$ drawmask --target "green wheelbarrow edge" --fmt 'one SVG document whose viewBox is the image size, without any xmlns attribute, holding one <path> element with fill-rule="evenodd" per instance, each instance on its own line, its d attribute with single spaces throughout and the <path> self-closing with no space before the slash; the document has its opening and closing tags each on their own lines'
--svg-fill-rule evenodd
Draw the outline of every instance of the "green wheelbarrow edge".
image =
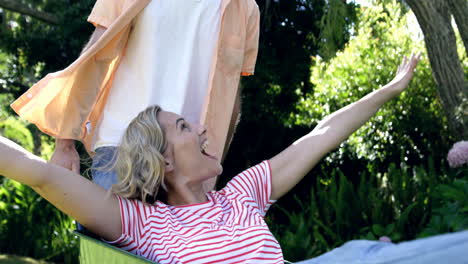
<svg viewBox="0 0 468 264">
<path fill-rule="evenodd" d="M 108 263 L 156 263 L 149 260 L 140 256 L 136 255 L 124 250 L 108 244 L 102 241 L 88 236 L 77 231 L 72 232 L 79 237 L 80 253 L 79 259 L 81 264 Z M 107 259 L 102 259 L 108 256 L 110 257 Z M 99 252 L 100 256 L 95 255 Z"/>
<path fill-rule="evenodd" d="M 114 263 L 112 264 L 121 263 L 150 263 L 157 264 L 157 263 L 136 255 L 124 250 L 108 244 L 102 241 L 88 236 L 77 231 L 74 231 L 74 234 L 80 238 L 80 264 L 109 263 Z M 88 249 L 89 245 L 90 246 L 100 247 L 112 253 L 113 257 L 119 258 L 118 260 L 114 259 L 98 260 L 87 254 L 91 254 Z M 294 263 L 287 261 L 285 260 L 285 263 Z"/>
</svg>

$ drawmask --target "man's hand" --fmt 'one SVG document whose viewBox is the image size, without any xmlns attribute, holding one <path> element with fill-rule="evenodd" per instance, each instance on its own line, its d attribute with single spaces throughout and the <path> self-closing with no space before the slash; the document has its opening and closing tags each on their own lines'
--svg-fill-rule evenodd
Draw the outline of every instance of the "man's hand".
<svg viewBox="0 0 468 264">
<path fill-rule="evenodd" d="M 54 152 L 49 162 L 50 163 L 63 167 L 74 172 L 78 174 L 80 173 L 80 158 L 75 146 L 74 140 L 66 139 L 56 139 L 56 147 Z"/>
</svg>

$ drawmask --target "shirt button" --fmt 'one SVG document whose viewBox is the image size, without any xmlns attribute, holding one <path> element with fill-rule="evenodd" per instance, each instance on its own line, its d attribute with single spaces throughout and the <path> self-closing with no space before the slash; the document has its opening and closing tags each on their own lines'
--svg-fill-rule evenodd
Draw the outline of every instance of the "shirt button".
<svg viewBox="0 0 468 264">
<path fill-rule="evenodd" d="M 86 124 L 86 127 L 87 133 L 90 133 L 92 129 L 92 125 L 90 121 L 89 120 Z"/>
</svg>

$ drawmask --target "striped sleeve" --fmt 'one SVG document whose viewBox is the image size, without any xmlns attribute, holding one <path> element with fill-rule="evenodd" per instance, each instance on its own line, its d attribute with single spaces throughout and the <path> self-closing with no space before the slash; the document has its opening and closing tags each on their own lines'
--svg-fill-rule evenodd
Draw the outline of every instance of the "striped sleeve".
<svg viewBox="0 0 468 264">
<path fill-rule="evenodd" d="M 121 218 L 122 228 L 122 233 L 121 237 L 116 240 L 112 241 L 104 241 L 110 244 L 114 245 L 120 248 L 138 255 L 138 251 L 139 243 L 142 233 L 145 221 L 150 210 L 147 205 L 144 205 L 141 201 L 133 199 L 128 199 L 117 196 L 119 201 Z"/>
<path fill-rule="evenodd" d="M 270 199 L 272 188 L 272 184 L 271 169 L 270 165 L 268 161 L 264 161 L 259 164 L 244 171 L 236 176 L 227 184 L 226 188 L 233 192 L 236 192 L 245 195 L 253 200 L 262 216 L 265 216 L 269 208 L 275 201 Z"/>
</svg>

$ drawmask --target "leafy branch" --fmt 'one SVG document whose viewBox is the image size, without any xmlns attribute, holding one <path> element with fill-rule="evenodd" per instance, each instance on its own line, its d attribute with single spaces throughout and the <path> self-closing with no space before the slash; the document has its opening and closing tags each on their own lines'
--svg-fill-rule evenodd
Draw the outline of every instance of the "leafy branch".
<svg viewBox="0 0 468 264">
<path fill-rule="evenodd" d="M 55 15 L 47 12 L 41 11 L 31 8 L 28 6 L 24 4 L 20 3 L 16 0 L 0 0 L 0 8 L 2 8 L 15 12 L 35 18 L 47 23 L 56 25 L 59 24 L 59 18 Z"/>
</svg>

